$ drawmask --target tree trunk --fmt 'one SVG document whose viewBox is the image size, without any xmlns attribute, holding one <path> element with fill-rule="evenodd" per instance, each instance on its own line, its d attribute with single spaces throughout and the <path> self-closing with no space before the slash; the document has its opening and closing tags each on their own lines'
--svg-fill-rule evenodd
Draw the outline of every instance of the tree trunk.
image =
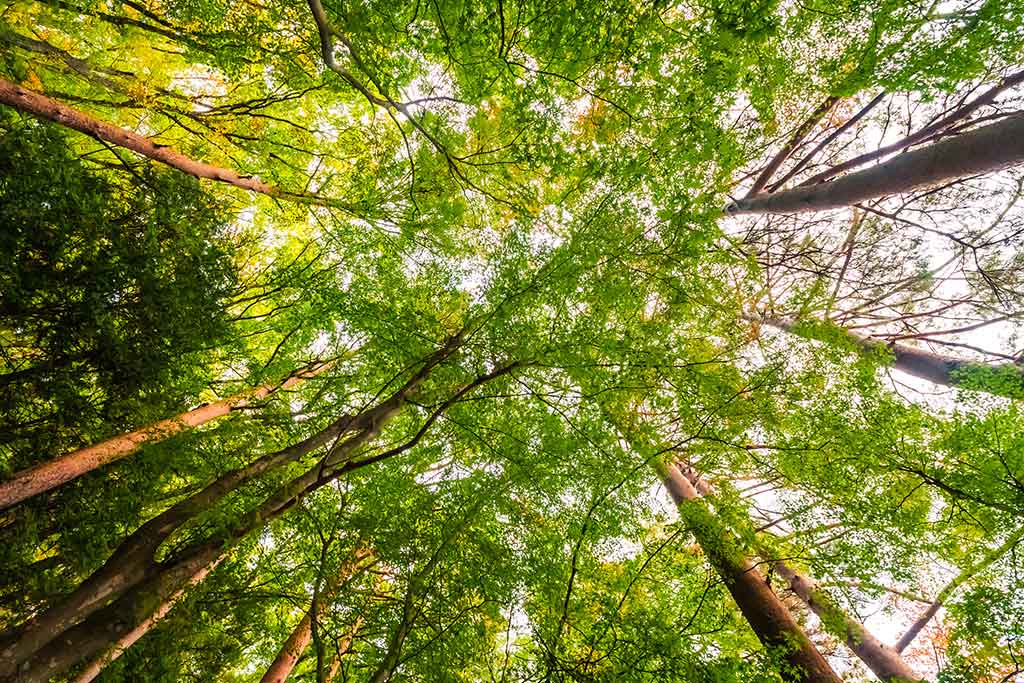
<svg viewBox="0 0 1024 683">
<path fill-rule="evenodd" d="M 312 625 L 313 611 L 311 607 L 304 615 L 283 645 L 275 659 L 262 677 L 261 683 L 284 683 L 304 651 L 308 646 L 312 637 Z M 359 563 L 371 553 L 367 550 L 359 548 L 341 566 L 319 598 L 321 603 L 330 601 L 341 587 L 357 570 Z"/>
<path fill-rule="evenodd" d="M 156 143 L 150 139 L 128 130 L 98 120 L 84 112 L 0 78 L 0 102 L 39 118 L 54 122 L 175 168 L 194 177 L 212 180 L 277 198 L 301 203 L 345 207 L 344 202 L 309 193 L 287 191 L 268 184 L 253 176 L 243 175 L 233 170 L 195 160 L 167 146 Z"/>
<path fill-rule="evenodd" d="M 0 654 L 0 678 L 12 672 L 23 662 L 62 633 L 145 580 L 159 567 L 153 562 L 158 548 L 180 526 L 250 480 L 269 470 L 300 459 L 305 455 L 334 441 L 347 432 L 355 432 L 348 439 L 332 447 L 324 459 L 327 465 L 342 463 L 358 448 L 376 437 L 385 424 L 398 414 L 410 394 L 424 382 L 432 370 L 460 347 L 463 339 L 461 332 L 448 339 L 444 346 L 426 359 L 419 371 L 386 400 L 354 417 L 343 416 L 320 432 L 293 446 L 258 459 L 246 467 L 226 473 L 198 493 L 180 502 L 143 525 L 124 541 L 107 561 L 62 602 L 30 620 L 11 636 L 5 639 Z M 238 527 L 244 531 L 254 524 L 260 526 L 292 505 L 301 496 L 325 482 L 323 468 L 316 466 L 283 486 L 262 504 L 242 518 Z"/>
<path fill-rule="evenodd" d="M 965 104 L 937 121 L 894 143 L 861 155 L 828 169 L 800 184 L 804 186 L 811 186 L 825 181 L 846 171 L 899 151 L 920 142 L 949 128 L 954 124 L 965 119 L 978 109 L 991 103 L 1004 91 L 1024 82 L 1024 70 L 1004 77 L 998 84 L 970 102 Z"/>
<path fill-rule="evenodd" d="M 697 490 L 674 464 L 658 464 L 658 472 L 679 510 L 684 522 L 693 534 L 713 567 L 723 580 L 754 633 L 766 648 L 781 655 L 788 666 L 781 672 L 784 680 L 802 683 L 840 683 L 840 679 L 810 641 L 808 637 L 770 587 L 764 577 L 737 548 L 734 540 L 721 526 L 700 500 Z"/>
<path fill-rule="evenodd" d="M 816 614 L 820 617 L 826 628 L 843 630 L 839 634 L 854 653 L 884 683 L 907 683 L 913 681 L 923 681 L 927 679 L 912 670 L 902 659 L 898 651 L 881 642 L 860 623 L 850 616 L 811 580 L 780 560 L 774 563 L 776 573 L 787 581 L 791 590 Z"/>
<path fill-rule="evenodd" d="M 906 665 L 897 651 L 885 645 L 871 634 L 862 624 L 853 619 L 825 593 L 819 590 L 812 580 L 796 571 L 779 559 L 774 564 L 775 571 L 786 580 L 792 591 L 820 617 L 826 628 L 835 628 L 841 624 L 845 642 L 879 679 L 888 683 L 907 683 L 926 680 Z M 691 468 L 682 473 L 701 496 L 712 495 L 711 485 Z"/>
<path fill-rule="evenodd" d="M 174 592 L 162 603 L 158 606 L 155 612 L 136 626 L 119 638 L 115 646 L 99 657 L 93 660 L 74 678 L 72 683 L 91 683 L 107 665 L 118 658 L 131 646 L 161 621 L 170 611 L 185 595 L 189 588 L 201 582 L 226 557 L 226 552 L 218 557 L 211 563 L 202 567 L 188 579 L 185 585 Z"/>
<path fill-rule="evenodd" d="M 16 473 L 12 477 L 0 484 L 0 511 L 27 499 L 64 484 L 93 470 L 128 456 L 146 444 L 161 441 L 188 429 L 202 425 L 228 414 L 233 410 L 263 399 L 274 392 L 289 389 L 304 380 L 322 373 L 330 367 L 330 363 L 323 363 L 292 375 L 282 383 L 266 384 L 226 399 L 204 405 L 171 418 L 159 421 L 144 427 L 68 453 Z"/>
<path fill-rule="evenodd" d="M 729 215 L 748 214 L 785 214 L 833 209 L 852 205 L 879 197 L 902 193 L 973 175 L 993 172 L 1024 161 L 1024 114 L 1018 112 L 1000 121 L 912 151 L 906 152 L 873 167 L 847 175 L 831 182 L 799 187 L 771 194 L 763 194 L 738 200 L 726 206 L 725 211 Z"/>
<path fill-rule="evenodd" d="M 1024 526 L 1012 534 L 1003 544 L 989 552 L 976 563 L 964 569 L 948 584 L 939 593 L 936 598 L 913 624 L 908 629 L 895 645 L 895 651 L 901 652 L 908 647 L 928 623 L 937 613 L 948 598 L 961 586 L 977 574 L 985 569 L 1015 547 L 1024 537 Z"/>
<path fill-rule="evenodd" d="M 0 677 L 62 632 L 101 608 L 107 603 L 147 578 L 154 565 L 154 558 L 160 545 L 180 526 L 247 482 L 271 469 L 296 460 L 336 439 L 347 427 L 350 418 L 344 417 L 318 433 L 288 448 L 262 457 L 244 467 L 226 473 L 199 492 L 180 502 L 144 524 L 123 541 L 105 563 L 86 579 L 64 600 L 31 619 L 12 636 L 4 639 L 0 655 Z"/>
<path fill-rule="evenodd" d="M 17 670 L 6 670 L 0 673 L 0 681 L 7 683 L 46 683 L 52 680 L 83 659 L 93 657 L 123 641 L 138 640 L 156 621 L 143 628 L 161 609 L 166 613 L 188 585 L 193 585 L 206 576 L 216 562 L 226 554 L 227 548 L 223 542 L 205 544 L 185 559 L 152 574 L 146 581 L 81 623 L 64 632 L 17 665 Z"/>
<path fill-rule="evenodd" d="M 1024 392 L 1024 367 L 1013 363 L 990 364 L 954 357 L 899 343 L 889 343 L 845 330 L 846 337 L 865 350 L 887 349 L 894 355 L 893 367 L 908 374 L 940 385 L 954 387 L 962 386 L 972 372 L 979 374 L 981 379 L 995 376 L 997 381 L 988 386 L 983 383 L 979 384 L 976 390 L 1018 399 Z M 802 329 L 796 321 L 773 318 L 763 319 L 749 318 L 775 328 L 810 338 L 817 338 L 812 328 Z M 968 383 L 969 388 L 976 388 Z"/>
<path fill-rule="evenodd" d="M 117 598 L 104 607 L 91 610 L 88 617 L 63 631 L 34 638 L 43 644 L 17 659 L 7 658 L 0 673 L 0 680 L 32 683 L 45 681 L 62 673 L 82 659 L 92 657 L 126 637 L 153 615 L 154 607 L 164 604 L 187 585 L 203 568 L 228 551 L 243 538 L 283 514 L 304 497 L 331 480 L 321 476 L 319 465 L 315 466 L 282 486 L 259 506 L 246 514 L 225 537 L 197 542 L 179 552 L 178 556 L 169 563 L 150 562 L 142 573 L 141 579 L 119 593 Z M 23 638 L 13 645 L 24 651 Z"/>
<path fill-rule="evenodd" d="M 402 662 L 401 653 L 407 639 L 421 611 L 415 601 L 429 592 L 431 586 L 427 583 L 439 565 L 448 547 L 461 535 L 474 519 L 476 513 L 487 499 L 481 495 L 456 526 L 446 535 L 427 561 L 412 574 L 403 599 L 400 619 L 391 634 L 387 650 L 379 665 L 370 678 L 370 683 L 389 683 Z"/>
<path fill-rule="evenodd" d="M 324 679 L 324 683 L 332 683 L 341 667 L 342 659 L 349 650 L 355 637 L 362 625 L 363 621 L 362 616 L 356 618 L 356 620 L 343 639 L 339 642 L 332 660 Z"/>
</svg>

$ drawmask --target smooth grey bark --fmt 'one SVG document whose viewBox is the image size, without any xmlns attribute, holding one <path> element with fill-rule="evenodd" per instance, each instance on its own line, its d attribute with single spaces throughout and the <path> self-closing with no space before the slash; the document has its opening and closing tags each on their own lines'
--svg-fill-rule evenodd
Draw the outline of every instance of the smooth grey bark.
<svg viewBox="0 0 1024 683">
<path fill-rule="evenodd" d="M 901 150 L 923 141 L 950 128 L 968 117 L 977 110 L 992 103 L 1003 92 L 1024 82 L 1024 70 L 1009 75 L 979 96 L 931 124 L 894 143 L 861 155 L 825 170 L 799 185 L 806 186 L 816 185 L 844 172 Z"/>
<path fill-rule="evenodd" d="M 825 593 L 821 591 L 813 580 L 797 571 L 784 562 L 780 560 L 774 563 L 775 572 L 786 581 L 793 592 L 828 626 L 841 627 L 843 632 L 839 634 L 853 653 L 884 683 L 898 683 L 924 681 L 924 677 L 918 674 L 905 663 L 897 650 L 884 644 L 865 628 L 863 624 L 851 617 Z"/>
<path fill-rule="evenodd" d="M 989 173 L 1024 162 L 1024 113 L 1015 113 L 996 123 L 975 129 L 933 144 L 900 154 L 873 167 L 849 174 L 831 182 L 799 187 L 771 194 L 762 194 L 737 200 L 725 206 L 725 213 L 732 215 L 753 214 L 787 214 L 827 210 L 849 206 L 875 198 L 917 190 L 945 182 L 978 174 Z"/>
<path fill-rule="evenodd" d="M 963 386 L 967 375 L 973 371 L 987 376 L 998 375 L 1005 379 L 992 386 L 968 387 L 980 391 L 1017 399 L 1024 390 L 1024 367 L 1013 363 L 989 364 L 937 353 L 921 348 L 899 343 L 890 343 L 846 330 L 846 337 L 865 350 L 886 349 L 894 356 L 892 367 L 908 374 L 940 385 L 954 387 Z M 809 338 L 816 338 L 812 330 L 803 331 L 796 321 L 783 318 L 751 318 L 769 326 Z"/>
</svg>

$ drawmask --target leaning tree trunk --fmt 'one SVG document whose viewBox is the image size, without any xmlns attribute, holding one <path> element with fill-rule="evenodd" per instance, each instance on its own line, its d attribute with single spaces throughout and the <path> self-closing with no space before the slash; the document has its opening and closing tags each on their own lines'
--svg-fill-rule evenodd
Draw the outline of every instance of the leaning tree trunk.
<svg viewBox="0 0 1024 683">
<path fill-rule="evenodd" d="M 179 550 L 170 562 L 155 562 L 151 556 L 131 583 L 120 588 L 111 603 L 107 594 L 95 596 L 86 619 L 69 621 L 61 631 L 42 633 L 37 621 L 4 651 L 0 681 L 17 680 L 41 681 L 62 673 L 81 659 L 94 656 L 111 645 L 148 617 L 151 611 L 143 613 L 140 607 L 160 604 L 181 587 L 203 566 L 253 532 L 264 527 L 316 490 L 351 471 L 377 462 L 414 446 L 440 414 L 441 408 L 435 410 L 411 440 L 402 445 L 357 461 L 353 460 L 354 450 L 378 434 L 385 423 L 398 413 L 407 400 L 403 390 L 419 385 L 434 366 L 458 347 L 462 335 L 457 335 L 440 351 L 434 354 L 424 367 L 392 397 L 355 419 L 362 421 L 367 415 L 363 429 L 345 441 L 331 448 L 321 461 L 280 487 L 257 507 L 244 514 L 226 535 L 218 534 Z M 492 371 L 467 384 L 441 405 L 446 409 L 479 386 L 509 372 L 519 364 L 513 363 Z M 56 618 L 69 619 L 67 612 L 58 608 Z"/>
<path fill-rule="evenodd" d="M 333 442 L 345 433 L 353 432 L 352 436 L 331 448 L 328 465 L 337 464 L 378 435 L 380 431 L 404 406 L 409 397 L 426 379 L 434 368 L 454 353 L 461 345 L 463 337 L 462 331 L 449 339 L 444 346 L 426 359 L 417 373 L 387 399 L 354 417 L 343 416 L 320 432 L 286 449 L 262 457 L 245 467 L 226 473 L 198 493 L 178 503 L 140 527 L 120 545 L 106 562 L 60 603 L 34 617 L 3 642 L 0 652 L 0 677 L 7 676 L 38 651 L 73 626 L 144 581 L 161 568 L 155 559 L 158 548 L 178 528 L 245 483 L 270 470 L 295 461 L 316 450 Z M 247 523 L 263 524 L 294 500 L 291 496 L 308 494 L 308 487 L 321 484 L 322 467 L 315 467 L 282 487 L 258 508 L 247 515 Z"/>
<path fill-rule="evenodd" d="M 261 679 L 261 683 L 284 683 L 312 639 L 312 624 L 314 608 L 310 608 L 304 615 L 282 646 L 278 654 Z M 370 554 L 369 550 L 360 548 L 342 564 L 324 590 L 317 598 L 322 603 L 330 601 L 341 587 L 357 571 L 359 563 Z"/>
<path fill-rule="evenodd" d="M 893 354 L 892 367 L 908 374 L 940 385 L 952 387 L 963 387 L 1012 398 L 1020 398 L 1024 393 L 1024 367 L 1015 363 L 1005 363 L 991 364 L 959 358 L 900 343 L 890 343 L 864 336 L 848 330 L 844 330 L 845 337 L 866 351 L 877 349 L 886 349 Z M 796 321 L 778 318 L 764 318 L 748 317 L 748 319 L 788 332 L 813 339 L 818 337 L 812 325 L 802 326 Z M 972 376 L 981 381 L 972 382 Z M 996 381 L 985 382 L 990 378 Z"/>
<path fill-rule="evenodd" d="M 100 656 L 94 659 L 82 669 L 71 683 L 91 683 L 107 665 L 118 658 L 130 647 L 159 623 L 186 594 L 189 588 L 203 581 L 208 574 L 225 558 L 227 553 L 223 553 L 210 563 L 202 567 L 186 581 L 185 585 L 174 592 L 159 605 L 154 613 L 119 638 L 113 647 Z"/>
<path fill-rule="evenodd" d="M 60 634 L 147 578 L 154 566 L 157 550 L 170 535 L 188 521 L 246 483 L 269 470 L 294 461 L 334 440 L 344 432 L 351 418 L 337 420 L 327 428 L 299 443 L 272 454 L 266 455 L 243 467 L 226 473 L 200 491 L 174 505 L 144 524 L 124 540 L 102 566 L 95 571 L 64 599 L 31 619 L 9 638 L 5 639 L 0 650 L 0 677 L 13 670 L 17 665 Z"/>
<path fill-rule="evenodd" d="M 127 637 L 152 615 L 157 606 L 163 605 L 188 586 L 197 575 L 206 576 L 201 570 L 226 553 L 243 538 L 266 525 L 293 507 L 304 497 L 331 481 L 333 477 L 323 476 L 317 464 L 283 485 L 257 507 L 244 515 L 227 535 L 198 541 L 183 549 L 169 562 L 150 562 L 139 580 L 105 607 L 92 611 L 88 617 L 60 633 L 51 634 L 42 645 L 19 659 L 4 661 L 5 667 L 0 673 L 0 681 L 16 681 L 20 683 L 41 683 L 61 674 L 81 660 L 95 656 Z"/>
<path fill-rule="evenodd" d="M 711 564 L 723 580 L 754 633 L 767 649 L 781 654 L 787 665 L 782 674 L 784 680 L 800 683 L 840 683 L 840 679 L 771 589 L 765 578 L 742 553 L 731 536 L 717 521 L 700 500 L 697 490 L 674 464 L 658 464 L 659 474 L 677 506 L 686 525 L 694 535 Z"/>
<path fill-rule="evenodd" d="M 54 122 L 119 147 L 130 150 L 150 159 L 163 163 L 195 177 L 212 180 L 277 198 L 300 203 L 342 207 L 348 206 L 345 202 L 305 192 L 292 192 L 271 185 L 254 176 L 241 174 L 231 169 L 217 166 L 193 159 L 165 145 L 158 144 L 149 138 L 99 120 L 84 112 L 0 78 L 0 104 L 5 104 L 41 119 Z"/>
<path fill-rule="evenodd" d="M 724 207 L 727 214 L 786 214 L 833 209 L 849 206 L 875 198 L 907 192 L 974 175 L 993 172 L 1024 161 L 1024 113 L 1017 113 L 997 122 L 915 150 L 903 153 L 871 168 L 852 173 L 833 181 L 781 191 L 773 194 L 761 194 L 737 200 Z"/>
<path fill-rule="evenodd" d="M 850 616 L 826 594 L 820 590 L 812 580 L 793 569 L 780 559 L 774 563 L 775 572 L 786 581 L 793 592 L 828 626 L 837 627 L 841 625 L 842 631 L 839 635 L 843 638 L 849 648 L 884 683 L 907 683 L 927 680 L 914 671 L 905 663 L 897 650 L 884 644 L 868 631 L 864 625 Z"/>
<path fill-rule="evenodd" d="M 40 624 L 48 623 L 53 617 L 44 612 L 44 619 L 35 623 L 4 651 L 0 680 L 27 683 L 49 680 L 64 672 L 82 659 L 94 657 L 117 644 L 150 619 L 156 607 L 172 600 L 189 585 L 195 576 L 205 576 L 202 570 L 254 530 L 262 527 L 288 510 L 300 499 L 327 482 L 319 476 L 318 467 L 313 467 L 302 475 L 288 482 L 258 507 L 247 514 L 226 537 L 200 541 L 182 550 L 172 562 L 158 562 L 151 560 L 139 571 L 136 580 L 115 594 L 115 599 L 107 604 L 97 601 L 82 619 L 67 619 L 65 627 L 56 632 L 40 633 Z M 58 611 L 58 616 L 67 617 L 67 611 Z"/>
<path fill-rule="evenodd" d="M 304 380 L 316 376 L 330 367 L 330 363 L 322 363 L 294 374 L 283 382 L 264 385 L 222 400 L 213 402 L 90 446 L 75 450 L 16 473 L 0 484 L 0 511 L 32 497 L 62 485 L 82 475 L 128 456 L 146 444 L 162 441 L 188 429 L 200 426 L 228 414 L 232 411 L 263 399 L 275 392 L 289 389 Z"/>
</svg>

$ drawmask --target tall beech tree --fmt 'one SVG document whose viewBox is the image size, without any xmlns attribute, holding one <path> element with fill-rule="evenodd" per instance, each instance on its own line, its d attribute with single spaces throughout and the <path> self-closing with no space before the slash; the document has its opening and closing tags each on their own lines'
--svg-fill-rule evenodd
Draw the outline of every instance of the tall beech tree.
<svg viewBox="0 0 1024 683">
<path fill-rule="evenodd" d="M 762 213 L 793 213 L 805 211 L 818 211 L 854 205 L 877 197 L 909 192 L 977 174 L 991 173 L 1024 161 L 1024 146 L 1020 142 L 1024 128 L 1024 115 L 1010 115 L 1005 120 L 962 133 L 952 138 L 905 153 L 869 169 L 851 173 L 837 180 L 782 191 L 763 196 L 754 195 L 729 204 L 724 210 L 729 214 Z"/>
<path fill-rule="evenodd" d="M 1022 675 L 1024 607 L 1018 548 L 1024 474 L 1020 328 L 1024 306 L 1022 115 L 1024 7 L 1015 1 L 950 2 L 926 9 L 910 2 L 591 2 L 282 2 L 16 0 L 0 13 L 0 625 L 0 681 L 587 681 L 760 683 L 860 680 L 1004 683 Z"/>
<path fill-rule="evenodd" d="M 840 680 L 794 619 L 786 607 L 773 592 L 763 576 L 748 559 L 741 557 L 724 530 L 716 529 L 711 512 L 700 508 L 699 495 L 675 464 L 667 464 L 659 467 L 663 482 L 679 508 L 683 518 L 707 554 L 711 563 L 719 573 L 756 634 L 766 647 L 772 648 L 791 665 L 783 674 L 784 680 L 835 681 Z"/>
<path fill-rule="evenodd" d="M 278 384 L 266 384 L 238 395 L 203 405 L 175 416 L 80 449 L 61 455 L 54 459 L 14 474 L 0 486 L 0 508 L 5 508 L 56 487 L 88 472 L 127 456 L 147 443 L 166 439 L 186 429 L 197 427 L 261 400 L 278 391 L 286 391 L 301 381 L 315 376 L 329 369 L 330 363 L 318 363 L 314 367 L 300 370 Z"/>
<path fill-rule="evenodd" d="M 923 679 L 904 662 L 896 648 L 885 645 L 861 623 L 847 613 L 824 591 L 811 578 L 792 567 L 785 560 L 775 560 L 771 567 L 794 594 L 802 600 L 822 621 L 826 628 L 837 628 L 846 644 L 882 682 L 919 681 Z M 686 468 L 680 473 L 688 480 L 696 494 L 703 498 L 714 496 L 714 491 L 708 481 L 692 468 Z M 767 559 L 772 557 L 774 551 L 759 543 L 758 553 Z"/>
</svg>

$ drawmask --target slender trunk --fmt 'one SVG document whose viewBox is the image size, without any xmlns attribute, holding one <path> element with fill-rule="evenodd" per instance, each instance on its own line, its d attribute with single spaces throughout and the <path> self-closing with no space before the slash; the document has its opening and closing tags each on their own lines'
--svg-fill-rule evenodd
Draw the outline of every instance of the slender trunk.
<svg viewBox="0 0 1024 683">
<path fill-rule="evenodd" d="M 322 373 L 330 367 L 330 363 L 324 363 L 294 374 L 281 383 L 264 385 L 222 400 L 209 403 L 178 415 L 117 436 L 96 444 L 72 451 L 19 472 L 0 484 L 0 511 L 27 499 L 64 484 L 84 474 L 130 455 L 146 444 L 162 441 L 188 429 L 202 425 L 228 414 L 233 410 L 263 399 L 275 391 L 287 390 L 302 381 Z"/>
<path fill-rule="evenodd" d="M 964 569 L 948 584 L 942 589 L 935 599 L 908 629 L 895 645 L 895 651 L 901 652 L 908 647 L 928 623 L 937 613 L 944 603 L 957 589 L 976 575 L 991 565 L 1017 545 L 1024 537 L 1024 526 L 1012 534 L 1003 544 L 989 552 L 976 563 Z"/>
<path fill-rule="evenodd" d="M 413 589 L 411 586 L 407 591 L 403 604 L 403 610 L 400 622 L 392 634 L 387 652 L 370 679 L 370 683 L 388 683 L 399 666 L 402 648 L 411 630 L 414 617 Z"/>
<path fill-rule="evenodd" d="M 54 122 L 111 144 L 128 149 L 148 158 L 165 164 L 195 177 L 208 179 L 285 200 L 301 203 L 343 207 L 348 206 L 343 202 L 310 193 L 287 191 L 264 182 L 255 176 L 243 175 L 231 169 L 213 165 L 193 159 L 171 148 L 128 130 L 101 121 L 79 110 L 40 94 L 36 93 L 4 79 L 0 79 L 0 102 L 39 118 Z"/>
<path fill-rule="evenodd" d="M 269 470 L 300 459 L 305 455 L 334 441 L 346 432 L 355 432 L 348 439 L 332 447 L 325 459 L 327 466 L 342 463 L 357 449 L 377 436 L 382 428 L 401 410 L 410 394 L 424 382 L 434 368 L 457 350 L 462 343 L 462 332 L 450 338 L 443 347 L 426 359 L 419 371 L 386 400 L 354 417 L 344 416 L 320 432 L 284 450 L 262 457 L 245 467 L 225 474 L 198 493 L 182 501 L 143 525 L 124 541 L 107 561 L 62 602 L 27 622 L 18 632 L 6 639 L 0 652 L 0 676 L 6 675 L 63 632 L 148 578 L 153 568 L 157 548 L 180 526 L 250 480 Z M 300 496 L 325 483 L 324 468 L 316 466 L 282 487 L 259 507 L 243 517 L 239 527 L 244 530 L 251 524 L 261 525 L 286 509 Z M 344 471 L 336 470 L 335 477 Z"/>
<path fill-rule="evenodd" d="M 482 495 L 460 521 L 443 539 L 426 563 L 417 569 L 409 581 L 403 600 L 400 620 L 393 631 L 389 640 L 388 648 L 381 662 L 370 679 L 370 683 L 388 683 L 401 663 L 401 652 L 420 612 L 415 600 L 429 592 L 430 587 L 427 583 L 441 561 L 447 549 L 466 529 L 473 520 L 477 512 L 487 499 Z"/>
<path fill-rule="evenodd" d="M 868 631 L 865 626 L 851 617 L 810 579 L 780 560 L 774 563 L 775 572 L 786 581 L 791 589 L 813 612 L 819 616 L 826 627 L 841 630 L 840 636 L 859 659 L 882 681 L 889 683 L 905 683 L 913 681 L 922 681 L 926 679 L 914 671 L 904 662 L 898 651 L 884 644 Z"/>
<path fill-rule="evenodd" d="M 894 355 L 892 367 L 913 376 L 941 385 L 953 387 L 962 386 L 967 382 L 967 387 L 980 391 L 1011 397 L 1019 397 L 1024 390 L 1024 367 L 1013 363 L 988 364 L 954 357 L 899 343 L 890 343 L 861 335 L 851 331 L 845 331 L 846 337 L 865 350 L 886 349 Z M 775 318 L 765 319 L 749 318 L 779 329 L 810 338 L 817 337 L 812 326 L 802 327 L 795 321 Z M 971 374 L 977 374 L 981 380 L 991 377 L 999 379 L 992 383 L 980 382 L 976 386 L 968 381 Z"/>
<path fill-rule="evenodd" d="M 709 561 L 723 580 L 754 633 L 766 648 L 782 655 L 787 665 L 781 673 L 784 680 L 802 683 L 841 683 L 839 678 L 772 590 L 763 576 L 740 551 L 731 535 L 724 530 L 702 502 L 696 489 L 675 465 L 658 464 L 658 472 L 679 510 L 685 523 L 700 545 Z"/>
<path fill-rule="evenodd" d="M 993 172 L 1024 161 L 1024 113 L 1017 113 L 997 122 L 915 150 L 904 153 L 871 168 L 849 174 L 834 181 L 740 199 L 724 208 L 727 214 L 785 214 L 812 211 L 820 211 L 848 206 L 876 198 L 906 192 L 973 175 Z"/>
<path fill-rule="evenodd" d="M 310 643 L 312 636 L 313 607 L 310 608 L 296 626 L 261 679 L 261 683 L 284 683 L 302 654 Z M 368 550 L 359 549 L 342 564 L 319 598 L 320 603 L 329 602 L 341 587 L 356 571 L 360 562 L 370 554 Z"/>
<path fill-rule="evenodd" d="M 196 515 L 206 510 L 242 484 L 270 470 L 296 461 L 335 440 L 348 431 L 354 434 L 331 448 L 331 464 L 341 462 L 358 447 L 376 437 L 385 424 L 399 412 L 411 393 L 423 383 L 434 368 L 458 349 L 462 342 L 462 333 L 449 339 L 439 350 L 428 356 L 420 370 L 388 398 L 353 418 L 344 416 L 323 430 L 279 452 L 265 456 L 242 468 L 225 473 L 198 493 L 175 505 L 141 526 L 117 548 L 114 554 L 65 600 L 35 617 L 12 637 L 6 639 L 0 653 L 0 676 L 13 669 L 16 665 L 62 632 L 145 579 L 154 562 L 157 550 L 174 530 Z"/>
<path fill-rule="evenodd" d="M 763 190 L 780 166 L 789 158 L 804 139 L 818 123 L 835 105 L 841 99 L 836 96 L 830 96 L 819 105 L 805 122 L 799 126 L 790 139 L 783 147 L 769 162 L 762 172 L 757 178 L 748 193 L 747 197 L 755 196 Z"/>
<path fill-rule="evenodd" d="M 72 683 L 91 683 L 107 665 L 118 658 L 131 646 L 158 624 L 186 594 L 189 588 L 201 582 L 226 556 L 225 552 L 209 564 L 202 567 L 186 581 L 185 585 L 178 589 L 159 605 L 154 613 L 119 638 L 113 648 L 93 660 L 74 678 Z"/>
<path fill-rule="evenodd" d="M 338 644 L 330 665 L 322 683 L 332 683 L 339 672 L 344 655 L 350 650 L 351 645 L 363 622 L 363 617 L 359 616 L 343 638 Z"/>
</svg>

